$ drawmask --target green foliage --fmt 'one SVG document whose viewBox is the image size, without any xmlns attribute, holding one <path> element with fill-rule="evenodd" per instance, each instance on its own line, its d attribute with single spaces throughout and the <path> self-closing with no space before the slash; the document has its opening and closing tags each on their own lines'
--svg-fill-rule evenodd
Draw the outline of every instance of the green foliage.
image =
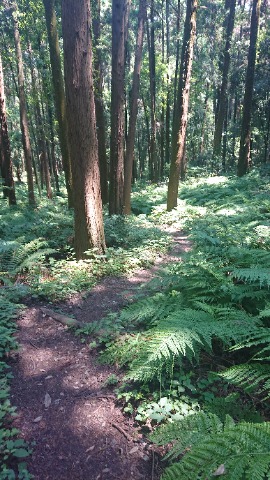
<svg viewBox="0 0 270 480">
<path fill-rule="evenodd" d="M 200 413 L 186 417 L 181 421 L 161 427 L 157 431 L 152 437 L 153 441 L 162 444 L 174 441 L 174 447 L 168 456 L 175 458 L 184 453 L 182 460 L 167 468 L 161 480 L 176 480 L 208 478 L 225 475 L 229 480 L 237 480 L 241 479 L 250 480 L 264 480 L 270 471 L 270 456 L 269 452 L 270 440 L 270 423 L 257 424 L 244 422 L 235 423 L 232 418 L 227 416 L 224 425 L 216 415 Z"/>
<path fill-rule="evenodd" d="M 186 479 L 193 480 L 225 475 L 229 479 L 265 479 L 270 473 L 269 424 L 263 421 L 268 416 L 270 369 L 269 371 L 270 281 L 268 266 L 270 262 L 269 182 L 255 175 L 235 181 L 223 177 L 190 181 L 183 185 L 180 195 L 185 198 L 173 212 L 166 213 L 161 203 L 152 209 L 151 217 L 160 223 L 165 222 L 185 229 L 193 243 L 193 251 L 185 255 L 185 261 L 170 265 L 152 284 L 153 294 L 126 307 L 117 317 L 118 327 L 103 356 L 107 361 L 116 361 L 127 369 L 126 378 L 135 382 L 119 395 L 126 400 L 125 408 L 128 413 L 135 409 L 137 422 L 154 425 L 161 424 L 152 438 L 153 442 L 172 443 L 168 457 L 172 461 L 184 455 L 180 463 L 172 464 L 165 472 L 164 479 Z M 150 390 L 141 399 L 134 393 L 147 386 Z M 193 416 L 192 402 L 202 411 Z M 211 380 L 207 375 L 210 369 L 215 373 Z M 192 375 L 185 373 L 192 369 Z"/>
</svg>

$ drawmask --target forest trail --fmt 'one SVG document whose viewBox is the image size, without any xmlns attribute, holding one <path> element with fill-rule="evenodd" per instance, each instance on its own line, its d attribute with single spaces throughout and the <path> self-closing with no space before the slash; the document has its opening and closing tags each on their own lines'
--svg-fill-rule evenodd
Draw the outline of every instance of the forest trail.
<svg viewBox="0 0 270 480">
<path fill-rule="evenodd" d="M 17 338 L 20 348 L 11 360 L 14 378 L 11 383 L 11 403 L 17 406 L 18 415 L 14 421 L 14 426 L 20 429 L 22 437 L 32 445 L 33 454 L 28 461 L 28 469 L 36 480 L 125 480 L 134 479 L 157 480 L 159 476 L 158 459 L 145 439 L 133 425 L 132 418 L 125 417 L 117 404 L 113 389 L 105 386 L 106 380 L 110 375 L 118 373 L 116 368 L 98 363 L 96 353 L 80 342 L 78 338 L 64 326 L 42 313 L 41 306 L 36 304 L 27 308 L 18 320 L 18 329 Z M 150 269 L 141 269 L 135 272 L 129 277 L 106 277 L 85 296 L 77 294 L 61 306 L 61 310 L 72 315 L 81 322 L 97 321 L 110 311 L 117 311 L 140 293 L 147 292 L 147 285 L 151 279 L 158 275 L 159 270 L 171 261 L 181 261 L 181 254 L 191 249 L 190 242 L 182 232 L 172 231 L 173 243 L 171 251 L 167 255 L 162 255 Z"/>
</svg>

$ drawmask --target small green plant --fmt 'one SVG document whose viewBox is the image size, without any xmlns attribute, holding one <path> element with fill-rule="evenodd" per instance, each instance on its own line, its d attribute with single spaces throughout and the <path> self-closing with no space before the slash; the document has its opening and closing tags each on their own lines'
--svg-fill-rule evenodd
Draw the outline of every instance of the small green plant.
<svg viewBox="0 0 270 480">
<path fill-rule="evenodd" d="M 106 382 L 105 380 L 104 385 L 105 387 L 109 386 L 113 386 L 118 384 L 119 380 L 119 379 L 116 374 L 111 374 L 111 375 L 107 377 Z"/>
</svg>

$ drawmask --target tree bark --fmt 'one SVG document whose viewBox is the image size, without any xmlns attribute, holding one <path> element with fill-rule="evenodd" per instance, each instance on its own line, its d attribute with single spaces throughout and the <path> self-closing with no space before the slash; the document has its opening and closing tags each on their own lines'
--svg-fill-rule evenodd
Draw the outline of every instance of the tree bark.
<svg viewBox="0 0 270 480">
<path fill-rule="evenodd" d="M 129 125 L 126 146 L 125 172 L 124 181 L 124 207 L 123 214 L 131 214 L 131 191 L 132 173 L 134 157 L 134 149 L 135 141 L 136 125 L 138 110 L 138 102 L 142 56 L 143 39 L 144 31 L 144 24 L 146 15 L 145 0 L 140 0 L 138 18 L 138 27 L 136 45 L 135 59 L 131 95 L 130 112 Z"/>
<path fill-rule="evenodd" d="M 55 0 L 43 0 L 44 5 L 50 54 L 50 58 L 52 73 L 52 80 L 54 93 L 56 117 L 58 122 L 59 139 L 61 151 L 67 191 L 68 197 L 68 206 L 73 208 L 73 190 L 72 179 L 71 156 L 68 131 L 68 125 L 66 107 L 66 102 L 64 84 L 61 65 L 59 42 L 57 28 L 57 21 L 55 11 Z"/>
<path fill-rule="evenodd" d="M 230 0 L 230 8 L 228 16 L 226 35 L 226 41 L 225 45 L 224 58 L 222 79 L 222 83 L 220 92 L 218 109 L 217 118 L 214 135 L 213 156 L 216 157 L 220 155 L 221 151 L 221 144 L 223 128 L 224 123 L 225 119 L 227 100 L 228 84 L 228 79 L 230 63 L 230 53 L 231 43 L 234 25 L 235 12 L 236 0 Z"/>
<path fill-rule="evenodd" d="M 29 204 L 33 206 L 35 205 L 34 184 L 33 180 L 32 163 L 32 154 L 29 130 L 29 127 L 27 113 L 26 101 L 24 85 L 24 78 L 23 63 L 19 30 L 18 25 L 17 15 L 18 11 L 16 3 L 14 3 L 13 11 L 14 31 L 14 35 L 16 54 L 17 59 L 18 77 L 19 105 L 20 103 L 20 121 L 24 154 L 25 160 L 25 164 L 27 176 L 28 192 L 28 196 Z"/>
<path fill-rule="evenodd" d="M 125 27 L 127 24 L 126 12 L 127 6 L 127 0 L 113 0 L 112 5 L 112 69 L 111 92 L 111 131 L 110 154 L 110 181 L 109 204 L 109 214 L 123 214 L 124 194 L 124 134 L 125 130 L 124 125 L 124 114 L 125 86 L 124 82 L 125 78 Z"/>
<path fill-rule="evenodd" d="M 105 251 L 105 243 L 103 223 L 99 168 L 98 161 L 98 146 L 96 132 L 94 93 L 92 73 L 91 13 L 90 0 L 83 0 L 74 2 L 74 0 L 62 0 L 62 19 L 64 50 L 64 62 L 67 108 L 72 164 L 72 173 L 74 193 L 75 238 L 74 242 L 76 256 L 78 260 L 84 257 L 87 250 L 94 248 L 101 253 Z"/>
<path fill-rule="evenodd" d="M 259 22 L 261 0 L 253 0 L 250 33 L 250 41 L 248 57 L 248 63 L 246 76 L 245 89 L 243 108 L 242 128 L 241 129 L 240 147 L 237 171 L 238 176 L 243 176 L 249 171 L 250 165 L 250 154 L 251 132 L 251 124 L 252 104 L 253 92 L 254 78 L 256 55 L 256 50 Z"/>
<path fill-rule="evenodd" d="M 180 174 L 184 170 L 183 165 L 185 153 L 185 145 L 189 99 L 190 85 L 193 56 L 193 50 L 196 32 L 196 22 L 197 0 L 187 0 L 187 4 L 182 51 L 179 77 L 177 101 L 175 111 L 175 115 L 173 123 L 171 161 L 167 200 L 167 209 L 170 211 L 177 206 L 177 200 Z"/>
<path fill-rule="evenodd" d="M 9 139 L 6 112 L 6 108 L 4 86 L 4 79 L 3 72 L 1 54 L 0 57 L 0 124 L 1 130 L 0 134 L 1 154 L 1 171 L 4 182 L 3 189 L 4 198 L 8 198 L 9 202 L 9 205 L 16 205 L 16 199 L 12 168 L 12 164 L 10 148 L 10 143 Z"/>
<path fill-rule="evenodd" d="M 103 98 L 103 77 L 101 59 L 101 54 L 98 45 L 100 41 L 100 0 L 92 0 L 93 31 L 94 68 L 94 73 L 95 101 L 97 132 L 99 156 L 99 162 L 101 185 L 102 204 L 108 204 L 108 169 L 106 149 L 106 131 L 105 116 Z"/>
</svg>

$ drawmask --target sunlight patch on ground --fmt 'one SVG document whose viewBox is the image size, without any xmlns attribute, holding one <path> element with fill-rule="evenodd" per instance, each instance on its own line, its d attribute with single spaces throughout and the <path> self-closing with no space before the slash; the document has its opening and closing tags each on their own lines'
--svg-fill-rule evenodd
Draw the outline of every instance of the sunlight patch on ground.
<svg viewBox="0 0 270 480">
<path fill-rule="evenodd" d="M 44 349 L 40 348 L 34 352 L 31 350 L 27 350 L 27 346 L 22 357 L 22 362 L 21 366 L 23 374 L 25 378 L 30 377 L 39 376 L 54 369 L 59 366 L 58 361 L 56 366 L 55 356 L 55 352 L 49 349 L 44 348 Z"/>
</svg>

